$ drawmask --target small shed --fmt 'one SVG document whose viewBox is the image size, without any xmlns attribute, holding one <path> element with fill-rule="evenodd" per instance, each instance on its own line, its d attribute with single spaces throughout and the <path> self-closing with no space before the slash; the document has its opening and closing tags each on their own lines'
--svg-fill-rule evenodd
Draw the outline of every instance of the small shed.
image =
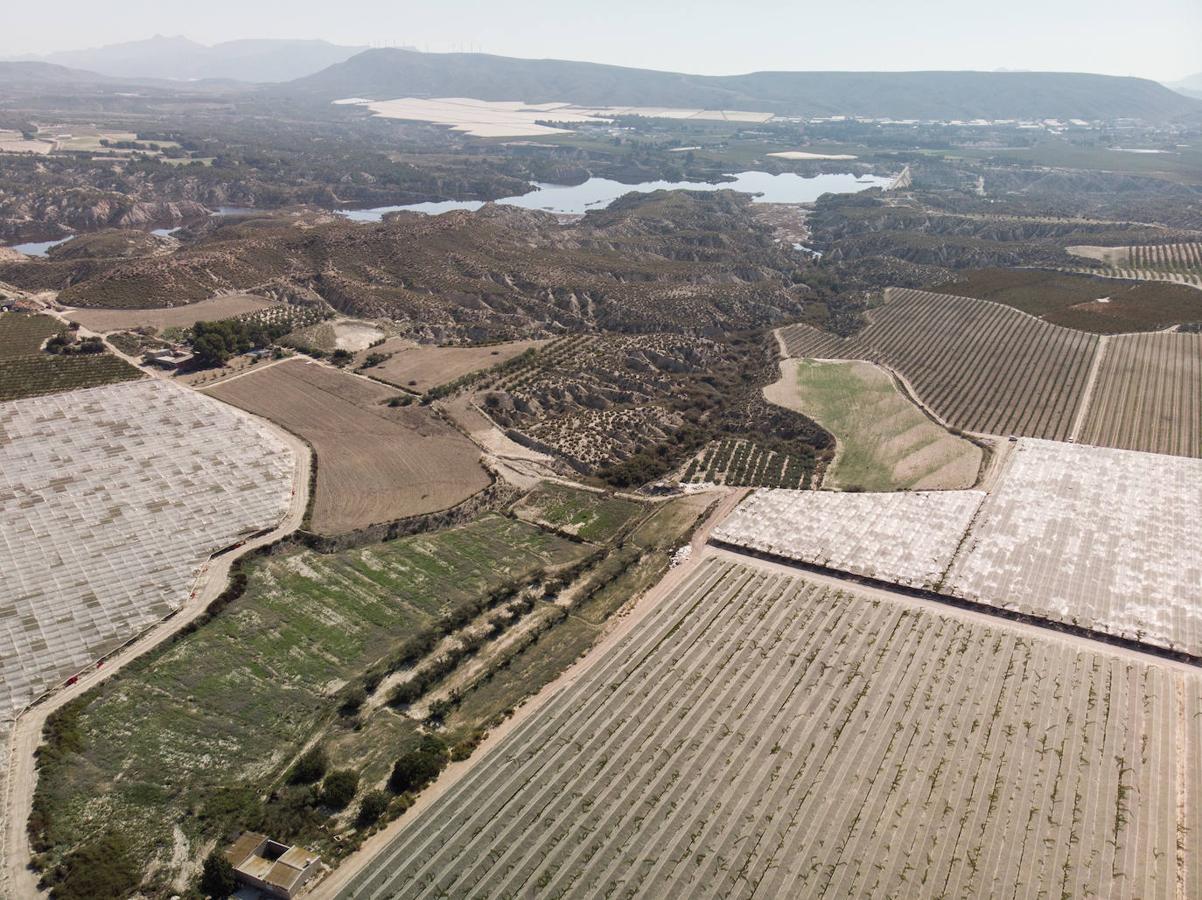
<svg viewBox="0 0 1202 900">
<path fill-rule="evenodd" d="M 273 897 L 289 900 L 297 896 L 316 871 L 321 861 L 316 854 L 303 848 L 280 843 L 258 833 L 244 832 L 225 852 L 238 882 L 255 888 Z"/>
</svg>

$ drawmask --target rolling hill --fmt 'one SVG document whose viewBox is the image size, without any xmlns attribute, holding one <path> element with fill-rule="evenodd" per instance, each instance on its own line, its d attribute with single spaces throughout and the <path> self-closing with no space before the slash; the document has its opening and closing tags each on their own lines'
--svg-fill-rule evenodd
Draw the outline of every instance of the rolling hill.
<svg viewBox="0 0 1202 900">
<path fill-rule="evenodd" d="M 731 76 L 703 76 L 562 60 L 529 60 L 479 54 L 430 54 L 398 49 L 368 50 L 322 71 L 281 86 L 278 90 L 317 101 L 361 97 L 384 99 L 408 96 L 469 97 L 486 100 L 563 101 L 586 105 L 668 106 L 750 110 L 805 116 L 837 115 L 929 119 L 1138 118 L 1153 122 L 1202 117 L 1202 104 L 1147 79 L 1068 73 L 990 72 L 761 72 Z"/>
<path fill-rule="evenodd" d="M 364 50 L 364 47 L 335 45 L 321 40 L 236 40 L 208 46 L 183 37 L 168 37 L 157 35 L 153 38 L 81 50 L 58 52 L 44 57 L 39 61 L 126 79 L 163 79 L 189 81 L 209 79 L 226 79 L 247 82 L 282 82 L 308 75 L 345 60 Z"/>
</svg>

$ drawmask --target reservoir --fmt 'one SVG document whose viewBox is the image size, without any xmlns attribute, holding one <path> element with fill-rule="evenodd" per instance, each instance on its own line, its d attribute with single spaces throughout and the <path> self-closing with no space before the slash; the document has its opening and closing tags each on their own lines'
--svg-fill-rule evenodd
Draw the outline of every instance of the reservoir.
<svg viewBox="0 0 1202 900">
<path fill-rule="evenodd" d="M 496 203 L 561 214 L 581 214 L 596 209 L 603 209 L 619 197 L 630 192 L 647 193 L 659 190 L 678 189 L 700 191 L 732 190 L 755 194 L 755 202 L 788 203 L 812 202 L 825 193 L 854 193 L 874 187 L 886 188 L 893 179 L 886 177 L 845 173 L 804 176 L 793 173 L 772 174 L 764 172 L 748 171 L 730 176 L 734 179 L 723 183 L 651 181 L 634 184 L 626 184 L 610 179 L 594 177 L 575 186 L 538 184 L 532 193 L 498 199 Z M 380 221 L 386 213 L 402 211 L 436 214 L 458 209 L 473 211 L 483 206 L 483 201 L 455 201 L 451 200 L 343 211 L 339 213 L 354 221 L 369 222 Z"/>
</svg>

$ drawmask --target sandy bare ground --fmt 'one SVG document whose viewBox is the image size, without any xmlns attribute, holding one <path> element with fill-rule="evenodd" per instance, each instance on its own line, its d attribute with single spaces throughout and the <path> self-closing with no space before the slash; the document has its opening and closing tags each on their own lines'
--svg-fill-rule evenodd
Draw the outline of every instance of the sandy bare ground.
<svg viewBox="0 0 1202 900">
<path fill-rule="evenodd" d="M 551 456 L 524 446 L 512 440 L 473 402 L 472 395 L 457 396 L 436 405 L 436 409 L 445 414 L 481 449 L 489 465 L 510 483 L 522 489 L 534 488 L 541 480 L 562 480 L 554 468 L 554 461 Z"/>
<path fill-rule="evenodd" d="M 565 102 L 527 103 L 520 101 L 490 101 L 461 97 L 439 98 L 409 98 L 374 100 L 351 98 L 334 101 L 335 104 L 364 106 L 379 117 L 418 121 L 450 126 L 453 130 L 479 137 L 511 137 L 568 134 L 570 129 L 539 124 L 548 121 L 560 124 L 596 124 L 608 121 L 615 116 L 634 115 L 657 118 L 710 120 L 754 123 L 770 121 L 774 114 L 746 111 L 659 107 L 579 107 Z"/>
<path fill-rule="evenodd" d="M 318 457 L 317 481 L 311 528 L 325 534 L 337 534 L 388 521 L 449 508 L 487 487 L 489 481 L 476 446 L 426 408 L 416 406 L 391 408 L 385 404 L 396 392 L 374 382 L 316 363 L 294 359 L 221 382 L 208 392 L 213 396 L 271 420 L 311 443 Z"/>
<path fill-rule="evenodd" d="M 857 156 L 848 154 L 831 154 L 815 153 L 803 151 L 781 151 L 767 154 L 768 156 L 790 160 L 827 160 L 840 161 L 857 159 Z"/>
<path fill-rule="evenodd" d="M 441 347 L 415 344 L 410 341 L 397 338 L 362 353 L 356 363 L 360 366 L 369 353 L 394 354 L 387 361 L 363 371 L 370 377 L 420 394 L 440 385 L 446 384 L 471 373 L 494 366 L 512 359 L 529 349 L 541 347 L 549 342 L 545 340 L 517 341 L 478 347 Z"/>
<path fill-rule="evenodd" d="M 342 319 L 334 322 L 332 327 L 335 335 L 335 348 L 355 352 L 365 350 L 375 341 L 384 337 L 384 332 L 379 326 L 360 320 Z"/>
<path fill-rule="evenodd" d="M 331 900 L 403 834 L 406 828 L 418 819 L 420 814 L 467 774 L 516 728 L 540 709 L 555 695 L 574 684 L 690 576 L 703 559 L 711 552 L 706 545 L 711 532 L 747 494 L 748 489 L 723 489 L 713 492 L 721 498 L 706 520 L 696 529 L 690 543 L 691 553 L 688 559 L 668 571 L 663 579 L 643 594 L 623 616 L 611 621 L 610 629 L 588 653 L 519 707 L 512 716 L 490 733 L 468 760 L 450 764 L 433 784 L 421 793 L 414 805 L 402 816 L 366 840 L 360 849 L 343 861 L 339 867 L 316 886 L 308 896 L 313 900 Z"/>
<path fill-rule="evenodd" d="M 30 814 L 37 777 L 35 756 L 46 721 L 52 713 L 122 669 L 132 661 L 161 644 L 204 612 L 226 587 L 230 570 L 236 560 L 255 549 L 282 538 L 300 527 L 308 501 L 310 452 L 304 442 L 280 428 L 268 425 L 293 448 L 296 464 L 293 479 L 294 493 L 287 515 L 275 529 L 266 535 L 249 541 L 236 550 L 212 559 L 198 578 L 193 595 L 184 607 L 117 651 L 104 665 L 81 676 L 75 684 L 61 688 L 21 714 L 7 737 L 5 768 L 0 773 L 0 807 L 4 812 L 0 826 L 3 830 L 3 863 L 0 869 L 0 897 L 21 900 L 42 896 L 37 887 L 37 876 L 27 867 L 31 854 L 26 824 Z"/>
<path fill-rule="evenodd" d="M 1110 265 L 1117 266 L 1126 265 L 1130 257 L 1130 247 L 1109 247 L 1085 245 L 1077 245 L 1064 248 L 1069 254 L 1083 258 L 1103 262 Z"/>
<path fill-rule="evenodd" d="M 103 309 L 69 308 L 64 312 L 67 318 L 99 333 L 133 329 L 139 327 L 151 327 L 159 330 L 171 327 L 188 327 L 199 321 L 208 321 L 227 318 L 279 305 L 279 303 L 248 294 L 228 294 L 212 297 L 198 302 L 177 307 L 157 309 Z"/>
</svg>

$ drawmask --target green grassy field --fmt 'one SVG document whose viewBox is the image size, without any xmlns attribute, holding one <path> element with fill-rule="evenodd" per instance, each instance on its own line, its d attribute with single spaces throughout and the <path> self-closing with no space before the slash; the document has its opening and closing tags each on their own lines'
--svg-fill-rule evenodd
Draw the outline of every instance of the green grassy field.
<svg viewBox="0 0 1202 900">
<path fill-rule="evenodd" d="M 1098 334 L 1109 334 L 1161 330 L 1175 324 L 1202 321 L 1202 294 L 1195 288 L 1161 282 L 1132 281 L 1050 271 L 1023 269 L 978 269 L 959 272 L 960 279 L 930 288 L 936 292 L 989 300 L 1007 305 L 1052 323 Z"/>
<path fill-rule="evenodd" d="M 78 355 L 53 355 L 40 350 L 44 340 L 65 329 L 62 323 L 48 316 L 19 313 L 0 313 L 0 402 L 62 392 L 82 388 L 93 387 L 142 377 L 142 372 L 110 353 Z"/>
<path fill-rule="evenodd" d="M 662 578 L 669 566 L 671 554 L 687 540 L 688 533 L 714 500 L 713 496 L 693 495 L 670 500 L 656 507 L 655 511 L 632 531 L 628 538 L 582 577 L 585 585 L 593 585 L 597 589 L 586 591 L 567 617 L 504 665 L 469 688 L 446 723 L 444 732 L 449 742 L 457 741 L 502 719 L 510 710 L 551 681 L 593 646 L 603 633 L 606 623 L 615 613 Z"/>
<path fill-rule="evenodd" d="M 899 391 L 886 371 L 864 362 L 821 362 L 810 360 L 787 360 L 783 365 L 784 378 L 765 393 L 771 400 L 809 415 L 837 437 L 836 457 L 826 476 L 824 487 L 878 491 L 913 489 L 964 489 L 975 483 L 981 460 L 981 449 L 962 438 L 956 437 L 932 420 Z"/>
<path fill-rule="evenodd" d="M 154 862 L 161 889 L 204 842 L 264 820 L 262 803 L 307 741 L 327 734 L 338 761 L 368 767 L 371 776 L 405 750 L 406 741 L 416 739 L 417 725 L 384 708 L 352 732 L 339 725 L 337 691 L 397 647 L 398 643 L 454 605 L 517 578 L 579 559 L 588 548 L 530 525 L 497 516 L 487 516 L 467 526 L 331 555 L 295 550 L 250 564 L 246 592 L 211 620 L 164 649 L 134 663 L 88 696 L 77 714 L 65 717 L 76 737 L 70 752 L 42 767 L 35 806 L 35 841 L 49 848 L 51 860 L 96 837 L 107 823 L 120 822 L 140 868 Z"/>
<path fill-rule="evenodd" d="M 551 482 L 547 482 L 533 491 L 515 507 L 514 513 L 521 519 L 543 525 L 590 542 L 606 542 L 613 539 L 625 526 L 645 510 L 642 504 L 609 495 L 590 492 Z"/>
</svg>

